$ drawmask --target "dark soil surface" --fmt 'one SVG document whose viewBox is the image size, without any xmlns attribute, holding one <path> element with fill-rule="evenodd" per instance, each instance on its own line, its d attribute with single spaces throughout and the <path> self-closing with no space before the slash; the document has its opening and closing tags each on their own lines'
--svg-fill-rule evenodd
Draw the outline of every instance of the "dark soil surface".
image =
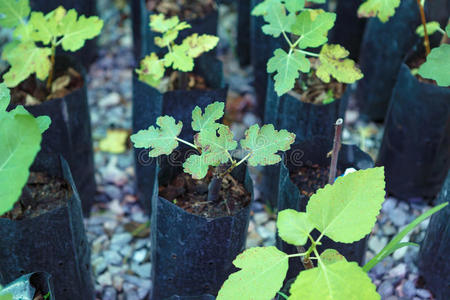
<svg viewBox="0 0 450 300">
<path fill-rule="evenodd" d="M 416 55 L 412 58 L 407 61 L 406 63 L 410 69 L 411 70 L 418 70 L 422 64 L 426 62 L 425 52 L 420 55 Z M 419 82 L 430 84 L 437 85 L 435 81 L 431 79 L 428 79 L 424 78 L 418 74 L 413 75 L 418 79 Z"/>
<path fill-rule="evenodd" d="M 202 76 L 194 74 L 193 72 L 185 73 L 179 72 L 174 70 L 169 76 L 169 84 L 168 89 L 169 91 L 178 90 L 210 90 L 206 83 L 204 78 Z"/>
<path fill-rule="evenodd" d="M 332 78 L 329 83 L 325 83 L 318 78 L 315 74 L 315 72 L 310 73 L 301 75 L 301 80 L 297 80 L 292 93 L 290 94 L 304 102 L 319 105 L 327 104 L 327 100 L 332 96 L 335 100 L 341 98 L 345 91 L 346 84 L 341 83 Z M 315 60 L 311 60 L 312 66 L 315 62 Z"/>
<path fill-rule="evenodd" d="M 48 176 L 44 173 L 35 172 L 31 172 L 27 184 L 24 188 L 22 194 L 12 210 L 1 217 L 13 220 L 18 220 L 35 217 L 57 208 L 65 205 L 68 199 L 72 194 L 72 190 L 65 180 Z"/>
<path fill-rule="evenodd" d="M 18 105 L 38 105 L 43 102 L 56 98 L 61 98 L 77 90 L 83 86 L 83 80 L 81 75 L 75 70 L 71 68 L 60 74 L 56 74 L 54 81 L 53 80 L 51 91 L 46 90 L 46 82 L 38 81 L 35 75 L 31 76 L 16 87 L 12 89 L 11 93 L 12 97 L 12 103 Z"/>
<path fill-rule="evenodd" d="M 324 187 L 328 183 L 329 169 L 328 167 L 321 167 L 318 165 L 311 165 L 313 166 L 302 167 L 290 172 L 290 177 L 293 182 L 299 189 L 302 195 L 310 197 L 319 189 Z M 337 172 L 337 176 L 341 175 L 342 173 L 339 169 Z"/>
<path fill-rule="evenodd" d="M 209 218 L 216 218 L 226 216 L 234 215 L 250 204 L 251 198 L 251 194 L 245 190 L 244 186 L 241 184 L 230 175 L 225 176 L 222 183 L 222 188 L 220 192 L 220 201 L 218 205 L 207 201 L 208 185 L 211 179 L 211 173 L 202 180 L 198 180 L 192 179 L 191 175 L 185 173 L 181 173 L 167 186 L 159 187 L 159 194 L 160 196 L 175 204 L 186 211 L 193 214 Z"/>
<path fill-rule="evenodd" d="M 157 12 L 162 13 L 166 16 L 173 16 L 177 15 L 181 20 L 185 20 L 187 21 L 199 18 L 202 18 L 212 11 L 216 9 L 216 4 L 214 0 L 147 0 L 147 6 L 148 10 Z"/>
</svg>

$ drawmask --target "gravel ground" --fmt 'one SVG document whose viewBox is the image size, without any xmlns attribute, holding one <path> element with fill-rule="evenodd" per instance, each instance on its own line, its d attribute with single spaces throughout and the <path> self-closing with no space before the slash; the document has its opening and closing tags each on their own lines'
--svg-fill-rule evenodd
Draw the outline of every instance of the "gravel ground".
<svg viewBox="0 0 450 300">
<path fill-rule="evenodd" d="M 92 263 L 95 274 L 95 286 L 97 299 L 125 299 L 129 300 L 148 299 L 152 286 L 150 275 L 151 268 L 148 218 L 138 204 L 135 194 L 132 149 L 127 149 L 124 153 L 116 154 L 99 151 L 99 142 L 105 138 L 108 130 L 122 129 L 131 131 L 131 77 L 135 63 L 132 53 L 132 37 L 129 6 L 119 8 L 125 1 L 98 0 L 99 10 L 105 23 L 105 27 L 100 39 L 100 57 L 90 68 L 88 81 L 89 95 L 95 152 L 96 176 L 98 191 L 91 217 L 85 220 L 89 240 L 92 246 Z M 224 5 L 221 9 L 222 20 L 219 32 L 222 38 L 219 51 L 222 59 L 226 62 L 224 71 L 226 79 L 230 86 L 228 109 L 232 115 L 232 128 L 238 138 L 243 135 L 244 130 L 250 125 L 260 121 L 256 116 L 242 108 L 250 107 L 255 103 L 251 84 L 251 74 L 249 69 L 241 69 L 233 55 L 234 43 L 236 32 L 232 26 L 236 21 L 236 12 L 231 8 Z M 417 283 L 418 275 L 416 264 L 418 248 L 409 247 L 398 250 L 369 272 L 383 299 L 432 299 L 429 291 L 420 288 Z M 417 216 L 430 207 L 416 205 L 412 206 L 392 198 L 387 198 L 368 243 L 367 260 L 382 249 L 394 235 Z M 344 141 L 351 143 L 356 143 L 375 158 L 382 134 L 382 127 L 378 125 L 360 123 L 356 109 L 351 105 L 347 115 L 347 127 L 344 133 Z M 253 211 L 248 233 L 247 246 L 273 245 L 275 241 L 275 219 L 266 213 L 262 204 L 253 203 Z M 403 240 L 420 243 L 423 239 L 428 222 L 424 222 Z M 5 31 L 1 32 L 0 38 L 4 39 Z"/>
</svg>

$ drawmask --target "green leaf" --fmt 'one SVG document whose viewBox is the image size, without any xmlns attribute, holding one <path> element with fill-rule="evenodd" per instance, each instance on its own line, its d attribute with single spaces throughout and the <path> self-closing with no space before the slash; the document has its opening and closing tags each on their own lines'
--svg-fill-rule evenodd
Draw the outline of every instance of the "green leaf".
<svg viewBox="0 0 450 300">
<path fill-rule="evenodd" d="M 4 295 L 0 295 L 0 300 L 13 300 L 13 295 L 11 294 L 8 294 Z"/>
<path fill-rule="evenodd" d="M 434 21 L 426 23 L 426 26 L 428 35 L 431 35 L 440 29 L 440 25 L 438 22 Z M 417 27 L 416 32 L 419 36 L 424 37 L 424 29 L 423 25 L 421 25 Z"/>
<path fill-rule="evenodd" d="M 338 252 L 337 250 L 331 249 L 327 249 L 320 254 L 321 262 L 325 265 L 330 265 L 336 262 L 342 261 L 346 261 L 345 257 Z"/>
<path fill-rule="evenodd" d="M 326 0 L 308 0 L 308 2 L 319 4 L 325 4 L 326 2 Z"/>
<path fill-rule="evenodd" d="M 139 76 L 139 80 L 140 80 L 156 88 L 159 84 L 162 77 L 163 78 L 165 71 L 164 62 L 154 53 L 150 53 L 152 54 L 146 56 L 140 63 L 140 69 L 137 69 L 136 72 Z"/>
<path fill-rule="evenodd" d="M 265 0 L 261 2 L 254 7 L 251 13 L 252 16 L 262 16 L 266 15 L 269 10 L 270 10 L 270 6 L 274 4 L 277 5 L 279 4 L 279 0 Z"/>
<path fill-rule="evenodd" d="M 204 153 L 200 154 L 202 155 L 193 154 L 189 156 L 183 164 L 184 172 L 190 174 L 191 174 L 194 179 L 200 179 L 204 178 L 207 174 L 210 164 L 206 161 L 208 160 Z"/>
<path fill-rule="evenodd" d="M 167 53 L 164 58 L 164 62 L 166 67 L 171 67 L 184 72 L 188 72 L 193 70 L 194 66 L 194 62 L 193 58 L 187 55 L 189 49 L 186 44 L 182 45 L 174 45 L 171 52 Z"/>
<path fill-rule="evenodd" d="M 31 10 L 29 4 L 29 0 L 0 0 L 0 26 L 2 27 L 11 28 L 15 27 L 19 24 L 25 22 L 22 20 L 28 16 Z"/>
<path fill-rule="evenodd" d="M 333 185 L 326 185 L 323 189 L 319 189 L 310 199 L 307 205 L 306 211 L 311 222 L 320 232 L 336 242 L 351 243 L 361 239 L 370 232 L 375 223 L 385 196 L 384 167 L 378 167 L 365 170 L 360 170 L 337 179 Z"/>
<path fill-rule="evenodd" d="M 288 53 L 281 49 L 276 49 L 274 52 L 274 56 L 270 58 L 267 64 L 267 70 L 269 73 L 278 72 L 274 77 L 275 85 L 275 90 L 279 96 L 280 96 L 291 90 L 294 87 L 296 78 L 298 78 L 299 74 L 299 70 L 307 74 L 310 70 L 310 63 L 303 53 L 296 51 L 291 51 Z"/>
<path fill-rule="evenodd" d="M 382 23 L 386 22 L 389 18 L 395 14 L 395 10 L 400 4 L 400 0 L 368 0 L 359 6 L 358 13 L 358 17 L 372 17 L 377 16 Z"/>
<path fill-rule="evenodd" d="M 291 28 L 295 21 L 295 14 L 286 14 L 286 11 L 283 5 L 279 2 L 275 2 L 270 4 L 270 8 L 264 16 L 264 20 L 269 24 L 262 26 L 262 30 L 266 35 L 270 35 L 276 38 L 280 36 L 284 32 L 291 32 Z"/>
<path fill-rule="evenodd" d="M 83 15 L 82 15 L 77 19 L 78 14 L 74 9 L 70 9 L 67 13 L 62 19 L 60 25 L 60 32 L 63 36 L 61 40 L 62 46 L 64 50 L 73 52 L 79 50 L 84 45 L 85 41 L 93 38 L 99 35 L 102 29 L 103 25 L 103 21 L 96 16 L 94 16 L 87 18 Z"/>
<path fill-rule="evenodd" d="M 203 130 L 198 134 L 196 136 L 196 145 L 199 145 L 202 149 L 202 154 L 207 164 L 217 166 L 222 163 L 226 163 L 231 159 L 229 151 L 236 149 L 237 145 L 237 142 L 233 140 L 233 134 L 227 126 L 221 125 L 218 131 L 219 136 L 217 135 L 216 130 L 211 128 Z"/>
<path fill-rule="evenodd" d="M 182 45 L 185 45 L 188 49 L 187 55 L 191 57 L 196 58 L 200 56 L 200 55 L 213 49 L 218 45 L 219 39 L 218 37 L 212 35 L 204 34 L 199 36 L 196 32 L 183 40 Z"/>
<path fill-rule="evenodd" d="M 205 112 L 203 115 L 201 108 L 197 106 L 194 109 L 192 113 L 192 120 L 191 126 L 194 131 L 201 131 L 205 129 L 212 129 L 216 130 L 221 126 L 216 121 L 223 117 L 224 113 L 225 104 L 222 102 L 215 102 L 208 105 L 205 110 Z"/>
<path fill-rule="evenodd" d="M 316 16 L 315 13 L 317 10 L 312 11 L 307 10 L 298 15 L 292 27 L 292 33 L 301 36 L 300 41 L 298 45 L 302 49 L 310 47 L 317 47 L 327 42 L 328 40 L 327 36 L 328 32 L 334 25 L 336 18 L 336 14 L 332 13 L 324 12 L 321 13 Z"/>
<path fill-rule="evenodd" d="M 179 31 L 183 30 L 187 28 L 191 28 L 191 25 L 183 21 L 172 28 L 163 33 L 163 37 L 155 37 L 155 44 L 161 48 L 166 47 L 178 37 Z"/>
<path fill-rule="evenodd" d="M 36 121 L 33 116 L 20 114 L 14 115 L 3 112 L 4 116 L 0 118 L 0 151 L 0 215 L 2 215 L 10 210 L 21 194 L 22 188 L 26 184 L 29 174 L 29 168 L 40 149 L 41 135 Z"/>
<path fill-rule="evenodd" d="M 324 45 L 321 50 L 319 55 L 319 59 L 320 63 L 317 69 L 316 75 L 324 82 L 326 83 L 330 82 L 330 76 L 334 77 L 337 81 L 349 84 L 354 82 L 362 78 L 363 74 L 361 73 L 360 69 L 355 66 L 355 62 L 347 57 L 349 53 L 346 49 L 339 45 Z"/>
<path fill-rule="evenodd" d="M 288 269 L 288 255 L 278 250 L 273 246 L 269 247 L 261 247 L 251 248 L 238 255 L 232 263 L 241 270 L 230 275 L 223 285 L 217 296 L 217 300 L 228 300 L 232 299 L 247 300 L 268 300 L 272 299 L 281 288 Z"/>
<path fill-rule="evenodd" d="M 248 161 L 251 166 L 256 166 L 260 165 L 262 166 L 275 164 L 281 161 L 281 157 L 275 153 L 279 151 L 286 151 L 290 149 L 290 145 L 295 142 L 295 134 L 291 133 L 284 129 L 279 131 L 275 130 L 272 124 L 265 125 L 260 129 L 259 124 L 253 124 L 245 133 L 245 138 L 240 142 L 243 149 L 250 151 L 251 155 Z"/>
<path fill-rule="evenodd" d="M 450 24 L 447 25 L 445 30 L 448 37 L 450 37 Z"/>
<path fill-rule="evenodd" d="M 51 48 L 39 48 L 32 42 L 20 43 L 8 57 L 8 62 L 10 63 L 11 67 L 9 71 L 3 75 L 3 78 L 8 87 L 14 87 L 34 73 L 36 73 L 37 79 L 43 80 L 47 78 L 51 65 L 49 57 L 51 53 Z"/>
<path fill-rule="evenodd" d="M 422 214 L 409 224 L 390 241 L 378 254 L 365 264 L 363 268 L 365 272 L 369 271 L 377 264 L 396 250 L 403 244 L 404 245 L 408 243 L 401 243 L 401 240 L 410 232 L 423 221 L 428 218 L 435 213 L 447 206 L 449 202 L 446 202 L 433 208 Z"/>
<path fill-rule="evenodd" d="M 164 154 L 169 155 L 178 145 L 177 137 L 181 132 L 183 124 L 180 120 L 177 124 L 175 121 L 175 119 L 169 116 L 163 116 L 157 118 L 156 124 L 161 128 L 155 128 L 154 126 L 150 126 L 147 130 L 141 130 L 137 133 L 131 136 L 130 138 L 136 148 L 148 148 L 152 150 L 148 153 L 150 157 L 156 157 Z"/>
<path fill-rule="evenodd" d="M 305 1 L 306 0 L 285 0 L 285 6 L 288 11 L 292 13 L 296 13 L 304 9 Z"/>
<path fill-rule="evenodd" d="M 287 209 L 282 211 L 278 213 L 277 223 L 278 233 L 281 238 L 286 242 L 293 245 L 297 246 L 305 244 L 311 231 L 313 230 L 314 226 L 310 222 L 306 213 L 296 211 L 292 209 Z"/>
<path fill-rule="evenodd" d="M 40 41 L 44 43 L 45 44 L 49 44 L 53 38 L 55 36 L 50 28 L 52 27 L 50 24 L 49 20 L 47 19 L 46 18 L 42 12 L 32 12 L 31 14 L 30 21 L 29 21 L 31 25 L 33 30 L 31 34 L 31 37 L 32 35 L 34 41 Z M 56 24 L 51 24 L 56 28 Z"/>
<path fill-rule="evenodd" d="M 291 296 L 287 299 L 294 300 L 341 299 L 358 299 L 371 300 L 380 299 L 380 295 L 376 293 L 376 288 L 366 273 L 358 266 L 356 262 L 348 262 L 345 260 L 337 260 L 333 262 L 331 260 L 327 263 L 319 262 L 319 267 L 302 271 L 290 288 Z"/>
<path fill-rule="evenodd" d="M 427 57 L 426 62 L 420 66 L 418 73 L 423 77 L 429 79 L 435 80 L 438 85 L 445 87 L 450 86 L 450 44 L 443 44 L 438 47 L 433 49 Z"/>
<path fill-rule="evenodd" d="M 162 14 L 154 14 L 150 16 L 150 21 L 149 25 L 152 31 L 158 32 L 160 33 L 164 33 L 171 29 L 176 27 L 180 22 L 178 16 L 174 16 L 166 19 L 166 17 Z"/>
<path fill-rule="evenodd" d="M 10 92 L 5 83 L 0 83 L 0 113 L 3 112 L 5 112 L 10 102 Z"/>
<path fill-rule="evenodd" d="M 39 129 L 41 133 L 44 133 L 49 127 L 51 123 L 51 119 L 47 116 L 40 116 L 34 119 L 36 120 Z M 19 105 L 9 112 L 13 116 L 21 114 L 22 115 L 32 115 L 21 105 Z"/>
</svg>

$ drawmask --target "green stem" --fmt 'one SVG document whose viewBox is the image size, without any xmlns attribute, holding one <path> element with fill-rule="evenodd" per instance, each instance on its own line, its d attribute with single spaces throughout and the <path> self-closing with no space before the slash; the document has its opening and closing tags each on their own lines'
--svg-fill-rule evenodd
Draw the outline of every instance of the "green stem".
<svg viewBox="0 0 450 300">
<path fill-rule="evenodd" d="M 54 69 L 55 61 L 56 43 L 56 39 L 53 39 L 52 41 L 51 54 L 51 63 L 48 77 L 46 86 L 47 90 L 47 91 L 51 92 L 51 88 L 52 86 Z"/>
<path fill-rule="evenodd" d="M 304 54 L 315 57 L 319 57 L 320 55 L 315 53 L 303 50 L 297 49 L 294 50 Z"/>
<path fill-rule="evenodd" d="M 288 43 L 291 49 L 292 47 L 293 49 L 293 45 L 291 41 L 286 34 L 285 31 L 282 31 L 282 33 L 285 39 Z"/>
<path fill-rule="evenodd" d="M 296 48 L 297 44 L 298 45 L 302 38 L 302 36 L 300 36 L 294 43 L 294 45 L 293 43 L 291 47 L 292 49 Z"/>
<path fill-rule="evenodd" d="M 200 148 L 191 143 L 177 137 L 175 139 L 180 142 L 185 144 L 199 151 L 200 151 Z"/>
</svg>

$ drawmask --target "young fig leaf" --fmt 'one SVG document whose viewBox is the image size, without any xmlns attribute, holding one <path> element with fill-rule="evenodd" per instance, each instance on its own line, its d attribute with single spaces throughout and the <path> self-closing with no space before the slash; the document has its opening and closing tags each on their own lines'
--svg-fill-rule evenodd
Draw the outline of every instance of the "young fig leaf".
<svg viewBox="0 0 450 300">
<path fill-rule="evenodd" d="M 84 45 L 85 41 L 93 38 L 100 34 L 103 26 L 103 21 L 96 16 L 94 16 L 87 18 L 83 15 L 80 16 L 77 21 L 78 14 L 74 9 L 70 9 L 67 13 L 61 20 L 60 28 L 60 32 L 63 36 L 61 40 L 62 46 L 64 50 L 73 52 L 79 50 Z"/>
<path fill-rule="evenodd" d="M 213 49 L 216 47 L 219 41 L 219 38 L 215 36 L 206 34 L 198 35 L 196 32 L 183 40 L 182 45 L 185 45 L 188 49 L 187 55 L 191 57 L 196 58 L 200 56 L 200 55 Z"/>
<path fill-rule="evenodd" d="M 427 57 L 426 62 L 421 65 L 418 71 L 419 75 L 425 78 L 435 80 L 438 85 L 445 87 L 450 86 L 450 44 L 443 44 L 438 47 L 433 49 Z"/>
<path fill-rule="evenodd" d="M 448 24 L 445 29 L 445 31 L 448 37 L 450 37 L 450 24 Z"/>
<path fill-rule="evenodd" d="M 154 41 L 156 45 L 162 48 L 167 47 L 171 42 L 175 41 L 178 36 L 179 32 L 180 31 L 189 28 L 191 28 L 191 25 L 190 25 L 183 21 L 183 22 L 179 23 L 174 27 L 170 29 L 163 33 L 162 37 L 155 37 Z"/>
<path fill-rule="evenodd" d="M 318 190 L 310 199 L 307 205 L 306 212 L 311 223 L 322 233 L 336 242 L 351 243 L 361 239 L 370 232 L 376 221 L 376 217 L 379 213 L 385 194 L 384 167 L 378 167 L 364 170 L 360 170 L 337 179 L 333 185 L 327 185 L 323 188 Z"/>
<path fill-rule="evenodd" d="M 358 17 L 372 17 L 377 16 L 382 23 L 387 22 L 389 18 L 395 14 L 395 10 L 400 4 L 400 0 L 368 0 L 359 6 L 358 13 Z"/>
<path fill-rule="evenodd" d="M 202 155 L 193 154 L 189 156 L 183 164 L 184 172 L 190 174 L 191 174 L 192 178 L 195 179 L 200 179 L 204 178 L 207 174 L 210 165 L 207 161 L 207 157 L 205 153 L 200 154 Z"/>
<path fill-rule="evenodd" d="M 165 71 L 164 63 L 155 53 L 151 53 L 151 54 L 145 57 L 140 63 L 140 69 L 137 69 L 136 72 L 139 76 L 139 80 L 140 80 L 156 88 L 159 84 L 162 77 L 163 78 Z"/>
<path fill-rule="evenodd" d="M 44 16 L 43 12 L 32 12 L 30 18 L 29 22 L 32 28 L 31 36 L 35 42 L 41 42 L 44 44 L 49 44 L 54 36 L 55 36 L 51 29 L 52 25 L 56 28 L 56 23 L 50 25 L 50 20 Z"/>
<path fill-rule="evenodd" d="M 277 5 L 279 2 L 279 0 L 263 0 L 263 1 L 256 5 L 253 9 L 251 13 L 252 16 L 262 16 L 266 15 L 269 10 L 271 9 L 271 5 L 273 4 Z"/>
<path fill-rule="evenodd" d="M 329 30 L 333 27 L 336 19 L 336 14 L 332 13 L 324 12 L 319 13 L 316 17 L 313 12 L 317 12 L 317 10 L 313 11 L 306 10 L 299 14 L 296 18 L 295 22 L 292 27 L 292 33 L 301 36 L 298 46 L 302 49 L 310 47 L 317 47 L 324 44 L 328 41 L 327 35 Z"/>
<path fill-rule="evenodd" d="M 288 269 L 288 255 L 280 251 L 273 246 L 268 247 L 261 247 L 251 248 L 238 255 L 232 263 L 241 270 L 230 275 L 223 285 L 217 296 L 217 300 L 227 300 L 231 299 L 248 300 L 271 300 L 281 288 Z"/>
<path fill-rule="evenodd" d="M 165 17 L 164 14 L 154 14 L 150 16 L 150 24 L 149 24 L 152 31 L 158 32 L 160 33 L 164 33 L 171 29 L 175 27 L 179 24 L 179 20 L 178 16 L 175 16 L 168 18 Z"/>
<path fill-rule="evenodd" d="M 217 166 L 222 163 L 226 163 L 230 158 L 229 151 L 236 149 L 237 145 L 237 142 L 233 140 L 233 134 L 227 126 L 221 125 L 218 131 L 219 136 L 217 135 L 216 130 L 210 128 L 203 130 L 196 135 L 196 144 L 200 146 L 205 154 L 204 158 L 209 165 Z"/>
<path fill-rule="evenodd" d="M 293 245 L 297 246 L 306 244 L 308 236 L 314 227 L 310 222 L 306 213 L 296 211 L 292 209 L 287 209 L 282 211 L 278 213 L 277 223 L 278 233 L 281 238 L 286 242 Z"/>
<path fill-rule="evenodd" d="M 0 83 L 0 113 L 5 112 L 10 102 L 10 92 L 5 83 Z"/>
<path fill-rule="evenodd" d="M 266 35 L 270 35 L 276 38 L 280 36 L 284 32 L 291 32 L 291 28 L 295 21 L 295 14 L 287 14 L 284 5 L 281 4 L 281 2 L 275 2 L 270 5 L 270 8 L 264 16 L 264 19 L 268 24 L 262 26 L 262 30 Z"/>
<path fill-rule="evenodd" d="M 426 26 L 428 35 L 432 35 L 433 34 L 440 29 L 440 25 L 438 22 L 434 21 L 426 23 Z M 424 32 L 424 27 L 423 25 L 419 25 L 416 30 L 416 34 L 417 34 L 422 37 L 424 37 L 425 33 Z"/>
<path fill-rule="evenodd" d="M 31 10 L 29 4 L 29 0 L 0 0 L 0 27 L 11 28 L 16 27 L 19 23 L 24 23 L 23 19 L 29 16 Z"/>
<path fill-rule="evenodd" d="M 295 134 L 291 133 L 284 129 L 279 131 L 275 130 L 272 124 L 265 125 L 260 128 L 258 124 L 253 124 L 245 133 L 245 138 L 240 142 L 243 149 L 250 151 L 251 156 L 248 161 L 251 166 L 256 166 L 260 165 L 262 166 L 275 164 L 281 161 L 281 157 L 276 153 L 279 151 L 286 151 L 290 149 L 290 145 L 295 141 Z"/>
<path fill-rule="evenodd" d="M 295 79 L 299 77 L 299 70 L 305 73 L 310 72 L 310 63 L 303 53 L 296 51 L 291 51 L 288 53 L 281 49 L 276 49 L 274 52 L 274 56 L 270 58 L 267 64 L 267 71 L 270 73 L 277 72 L 274 77 L 275 85 L 275 90 L 279 97 L 294 88 L 295 83 Z"/>
<path fill-rule="evenodd" d="M 193 70 L 194 66 L 194 61 L 192 57 L 188 56 L 189 49 L 187 45 L 180 44 L 182 45 L 174 45 L 171 52 L 168 52 L 164 57 L 165 67 L 171 67 L 171 65 L 173 69 L 179 70 L 183 72 L 188 72 Z"/>
<path fill-rule="evenodd" d="M 318 66 L 316 75 L 324 82 L 326 83 L 330 82 L 330 75 L 340 82 L 347 83 L 353 83 L 363 77 L 363 75 L 359 69 L 355 66 L 355 62 L 347 57 L 349 53 L 346 49 L 339 45 L 324 45 L 321 50 L 319 57 L 320 64 Z"/>
<path fill-rule="evenodd" d="M 305 0 L 285 0 L 285 6 L 287 10 L 291 13 L 296 13 L 304 9 L 305 4 Z"/>
<path fill-rule="evenodd" d="M 20 43 L 15 49 L 15 50 L 8 55 L 8 62 L 10 63 L 11 67 L 9 71 L 3 75 L 4 81 L 8 87 L 14 87 L 34 73 L 36 73 L 37 79 L 43 80 L 47 78 L 51 65 L 49 57 L 51 53 L 51 49 L 49 48 L 38 47 L 32 42 Z"/>
<path fill-rule="evenodd" d="M 181 132 L 183 124 L 180 120 L 177 124 L 175 121 L 175 119 L 169 116 L 163 116 L 157 118 L 156 124 L 161 128 L 155 128 L 154 126 L 150 126 L 147 130 L 141 130 L 137 133 L 131 136 L 130 138 L 136 148 L 150 148 L 149 157 L 156 157 L 164 154 L 169 155 L 178 145 L 177 137 Z"/>
<path fill-rule="evenodd" d="M 203 115 L 201 108 L 197 106 L 195 107 L 192 113 L 192 121 L 191 125 L 193 130 L 199 132 L 205 129 L 211 129 L 215 130 L 219 128 L 220 124 L 216 122 L 223 117 L 224 113 L 225 104 L 222 102 L 215 102 L 208 105 L 205 110 Z"/>
<path fill-rule="evenodd" d="M 329 299 L 353 299 L 376 300 L 380 300 L 380 295 L 376 293 L 376 288 L 367 274 L 358 266 L 356 262 L 348 262 L 344 260 L 337 261 L 319 262 L 319 267 L 303 271 L 299 275 L 290 288 L 291 296 L 287 299 L 294 300 L 306 300 Z"/>
<path fill-rule="evenodd" d="M 342 261 L 346 261 L 346 258 L 342 255 L 336 250 L 332 249 L 327 249 L 320 254 L 321 262 L 325 265 L 330 265 L 336 262 Z"/>
</svg>

